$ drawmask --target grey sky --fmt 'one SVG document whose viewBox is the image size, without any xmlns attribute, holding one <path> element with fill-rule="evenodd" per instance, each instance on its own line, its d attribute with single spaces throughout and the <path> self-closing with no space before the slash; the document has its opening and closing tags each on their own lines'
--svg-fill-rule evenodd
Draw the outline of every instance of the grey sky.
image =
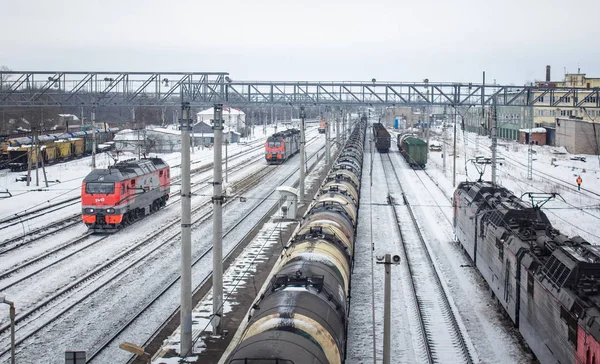
<svg viewBox="0 0 600 364">
<path fill-rule="evenodd" d="M 593 20 L 600 9 L 599 0 L 506 0 L 502 1 L 472 0 L 359 1 L 351 0 L 319 0 L 288 1 L 282 0 L 227 1 L 139 0 L 3 0 L 0 28 L 0 63 L 17 70 L 195 71 L 229 71 L 233 79 L 245 80 L 371 80 L 418 81 L 428 77 L 431 81 L 480 81 L 484 69 L 489 81 L 518 84 L 543 78 L 546 63 L 553 66 L 553 79 L 561 79 L 565 67 L 574 73 L 578 66 L 589 76 L 600 77 L 600 31 Z"/>
</svg>

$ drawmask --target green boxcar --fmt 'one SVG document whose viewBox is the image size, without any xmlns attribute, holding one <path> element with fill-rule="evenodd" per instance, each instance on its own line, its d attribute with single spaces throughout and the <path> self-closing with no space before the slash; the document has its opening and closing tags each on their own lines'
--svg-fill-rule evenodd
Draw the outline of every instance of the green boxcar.
<svg viewBox="0 0 600 364">
<path fill-rule="evenodd" d="M 419 167 L 424 169 L 427 163 L 427 158 L 428 148 L 426 142 L 418 138 L 412 137 L 408 137 L 403 140 L 403 147 L 404 151 L 403 155 L 411 167 Z"/>
</svg>

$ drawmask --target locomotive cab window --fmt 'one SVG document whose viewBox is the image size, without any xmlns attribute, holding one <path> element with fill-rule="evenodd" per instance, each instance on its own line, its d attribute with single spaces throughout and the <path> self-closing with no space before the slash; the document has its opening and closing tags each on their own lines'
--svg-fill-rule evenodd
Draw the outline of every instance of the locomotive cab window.
<svg viewBox="0 0 600 364">
<path fill-rule="evenodd" d="M 110 194 L 114 193 L 114 183 L 100 182 L 91 182 L 86 184 L 86 193 L 91 194 Z"/>
</svg>

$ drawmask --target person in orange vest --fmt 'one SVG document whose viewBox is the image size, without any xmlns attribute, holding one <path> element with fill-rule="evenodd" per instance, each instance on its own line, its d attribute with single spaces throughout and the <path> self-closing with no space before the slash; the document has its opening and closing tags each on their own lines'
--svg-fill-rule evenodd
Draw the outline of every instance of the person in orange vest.
<svg viewBox="0 0 600 364">
<path fill-rule="evenodd" d="M 578 176 L 576 180 L 578 187 L 578 191 L 580 191 L 582 180 L 581 176 Z"/>
</svg>

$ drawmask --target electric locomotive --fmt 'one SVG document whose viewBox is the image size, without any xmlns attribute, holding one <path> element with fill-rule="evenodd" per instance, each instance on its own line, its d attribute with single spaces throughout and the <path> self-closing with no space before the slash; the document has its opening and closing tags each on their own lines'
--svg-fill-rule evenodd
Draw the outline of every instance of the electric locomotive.
<svg viewBox="0 0 600 364">
<path fill-rule="evenodd" d="M 346 338 L 348 319 L 351 269 L 356 228 L 366 122 L 361 122 L 355 129 L 318 192 L 317 196 L 307 210 L 301 223 L 273 269 L 272 278 L 263 288 L 264 293 L 260 295 L 255 303 L 240 342 L 227 360 L 228 364 L 243 363 L 283 363 L 340 364 L 344 362 L 346 351 Z"/>
<path fill-rule="evenodd" d="M 523 201 L 506 189 L 487 182 L 462 182 L 454 193 L 454 220 L 457 238 L 485 279 L 493 293 L 541 363 L 596 363 L 600 358 L 600 247 L 592 245 L 579 236 L 567 237 L 554 228 L 542 210 Z"/>
<path fill-rule="evenodd" d="M 95 169 L 84 178 L 82 185 L 82 219 L 89 229 L 96 232 L 114 232 L 119 228 L 128 224 L 165 206 L 169 197 L 170 187 L 170 172 L 169 167 L 161 158 L 147 158 L 149 159 L 131 160 L 120 162 L 106 169 Z"/>
<path fill-rule="evenodd" d="M 289 129 L 284 131 L 276 133 L 269 137 L 267 139 L 265 146 L 265 157 L 268 164 L 282 164 L 293 155 L 299 151 L 300 143 L 300 131 L 296 129 Z"/>
</svg>

